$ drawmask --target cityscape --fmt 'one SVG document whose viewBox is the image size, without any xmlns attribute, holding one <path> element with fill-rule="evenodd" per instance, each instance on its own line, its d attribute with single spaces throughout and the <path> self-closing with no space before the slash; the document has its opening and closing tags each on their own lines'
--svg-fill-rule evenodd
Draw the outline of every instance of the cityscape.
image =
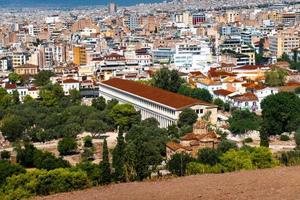
<svg viewBox="0 0 300 200">
<path fill-rule="evenodd" d="M 238 0 L 206 1 L 202 0 L 130 1 L 36 1 L 0 0 L 0 199 L 8 200 L 27 199 L 146 199 L 292 199 L 300 199 L 299 189 L 300 151 L 300 2 L 296 0 Z"/>
</svg>

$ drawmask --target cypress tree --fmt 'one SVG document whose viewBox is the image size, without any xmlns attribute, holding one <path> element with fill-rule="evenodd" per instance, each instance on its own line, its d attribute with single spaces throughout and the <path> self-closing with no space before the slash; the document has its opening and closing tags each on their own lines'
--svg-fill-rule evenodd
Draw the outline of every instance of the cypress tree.
<svg viewBox="0 0 300 200">
<path fill-rule="evenodd" d="M 115 181 L 119 181 L 121 182 L 125 181 L 124 165 L 125 163 L 124 157 L 125 151 L 125 145 L 124 138 L 122 133 L 119 133 L 117 139 L 117 144 L 113 151 L 113 156 L 112 165 L 114 169 L 114 177 Z"/>
<path fill-rule="evenodd" d="M 102 161 L 100 163 L 100 173 L 101 171 L 100 178 L 100 184 L 109 184 L 111 181 L 111 172 L 109 160 L 109 155 L 107 143 L 106 139 L 105 138 L 103 144 Z"/>
</svg>

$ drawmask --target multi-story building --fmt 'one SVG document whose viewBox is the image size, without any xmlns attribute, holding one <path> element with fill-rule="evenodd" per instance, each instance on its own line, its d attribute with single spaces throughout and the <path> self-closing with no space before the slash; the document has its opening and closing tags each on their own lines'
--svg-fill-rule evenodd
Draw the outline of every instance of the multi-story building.
<svg viewBox="0 0 300 200">
<path fill-rule="evenodd" d="M 77 65 L 85 65 L 87 64 L 87 60 L 86 49 L 84 46 L 76 46 L 74 47 L 73 48 L 73 63 Z"/>
<path fill-rule="evenodd" d="M 12 56 L 12 59 L 13 67 L 15 67 L 26 64 L 26 62 L 28 58 L 28 54 L 23 52 L 14 52 Z"/>
<path fill-rule="evenodd" d="M 157 88 L 143 84 L 132 81 L 114 78 L 100 83 L 99 90 L 99 94 L 107 100 L 117 99 L 121 103 L 125 103 L 132 104 L 136 110 L 139 110 L 141 114 L 142 120 L 153 117 L 160 123 L 160 127 L 167 127 L 177 122 L 179 118 L 179 114 L 186 108 L 191 108 L 197 113 L 199 118 L 208 112 L 210 112 L 210 119 L 212 123 L 216 123 L 217 119 L 217 107 L 209 103 L 201 101 Z"/>
<path fill-rule="evenodd" d="M 297 30 L 294 28 L 290 28 L 278 32 L 276 35 L 270 37 L 270 50 L 273 56 L 276 56 L 277 58 L 281 57 L 283 53 L 287 53 L 288 54 L 292 52 L 292 50 L 296 49 L 300 47 L 300 39 L 299 30 Z"/>
</svg>

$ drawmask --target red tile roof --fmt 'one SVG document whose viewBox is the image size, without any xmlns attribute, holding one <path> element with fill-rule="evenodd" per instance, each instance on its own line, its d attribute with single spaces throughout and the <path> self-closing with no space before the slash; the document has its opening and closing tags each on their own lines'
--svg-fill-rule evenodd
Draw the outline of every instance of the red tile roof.
<svg viewBox="0 0 300 200">
<path fill-rule="evenodd" d="M 13 67 L 16 68 L 38 68 L 38 66 L 36 65 L 29 64 L 25 64 L 23 65 Z"/>
<path fill-rule="evenodd" d="M 144 84 L 133 81 L 116 78 L 112 78 L 99 84 L 113 87 L 126 92 L 145 98 L 164 105 L 174 108 L 178 110 L 195 105 L 199 105 L 214 106 L 214 105 L 207 102 L 201 101 L 200 100 L 188 97 L 175 93 L 171 92 Z"/>
<path fill-rule="evenodd" d="M 5 89 L 11 89 L 9 90 L 13 89 L 16 89 L 17 87 L 17 85 L 15 84 L 11 84 L 7 83 L 6 85 L 5 83 Z"/>
<path fill-rule="evenodd" d="M 74 79 L 70 79 L 72 78 L 63 80 L 63 83 L 79 83 L 79 81 Z"/>
<path fill-rule="evenodd" d="M 266 87 L 260 84 L 250 83 L 245 83 L 241 85 L 247 88 L 247 89 L 251 89 L 260 90 L 267 88 Z"/>
<path fill-rule="evenodd" d="M 246 65 L 239 67 L 235 68 L 236 71 L 236 69 L 239 70 L 255 70 L 265 67 L 262 65 Z"/>
<path fill-rule="evenodd" d="M 223 89 L 219 89 L 219 90 L 212 91 L 215 93 L 213 94 L 224 96 L 229 96 L 227 95 L 234 93 L 231 91 Z"/>
<path fill-rule="evenodd" d="M 193 150 L 189 147 L 184 146 L 178 143 L 172 142 L 168 142 L 166 145 L 166 146 L 174 151 L 177 151 L 179 149 L 183 149 L 188 151 L 192 151 Z"/>
<path fill-rule="evenodd" d="M 232 97 L 234 99 L 240 101 L 258 101 L 258 99 L 256 95 L 252 93 L 244 93 L 246 94 L 239 95 Z"/>
</svg>

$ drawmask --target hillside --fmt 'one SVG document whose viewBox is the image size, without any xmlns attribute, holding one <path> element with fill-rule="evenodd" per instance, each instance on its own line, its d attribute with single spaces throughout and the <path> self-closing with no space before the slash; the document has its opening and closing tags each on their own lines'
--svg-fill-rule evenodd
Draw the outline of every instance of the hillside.
<svg viewBox="0 0 300 200">
<path fill-rule="evenodd" d="M 61 194 L 45 197 L 41 197 L 35 198 L 41 200 L 66 200 L 70 199 L 75 200 L 103 200 L 120 200 L 127 199 L 134 200 L 167 199 L 188 200 L 192 199 L 219 200 L 230 200 L 234 199 L 245 200 L 247 199 L 256 200 L 291 200 L 300 199 L 300 167 L 290 167 L 286 168 L 280 168 L 261 170 L 239 172 L 223 174 L 213 174 L 193 176 L 172 179 L 155 182 L 127 183 L 114 185 L 103 187 L 97 187 L 87 190 Z"/>
</svg>

